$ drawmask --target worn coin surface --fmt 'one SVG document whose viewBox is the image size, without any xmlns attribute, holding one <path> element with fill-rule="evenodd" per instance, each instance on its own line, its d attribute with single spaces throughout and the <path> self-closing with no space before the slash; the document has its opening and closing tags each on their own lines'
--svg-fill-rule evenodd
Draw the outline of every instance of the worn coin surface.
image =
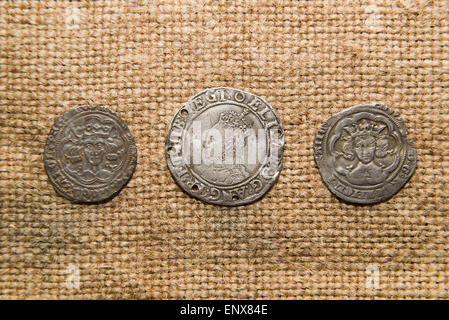
<svg viewBox="0 0 449 320">
<path fill-rule="evenodd" d="M 407 132 L 406 125 L 397 113 L 384 106 L 376 104 L 356 106 L 345 110 L 329 118 L 322 126 L 315 137 L 314 146 L 314 157 L 323 180 L 332 193 L 346 201 L 361 204 L 371 204 L 387 200 L 402 188 L 416 170 L 417 154 L 414 143 L 406 138 Z"/>
<path fill-rule="evenodd" d="M 275 182 L 281 170 L 284 141 L 284 134 L 280 119 L 268 103 L 256 95 L 232 88 L 220 87 L 205 90 L 188 101 L 175 115 L 169 127 L 166 139 L 166 160 L 171 174 L 182 189 L 191 196 L 209 203 L 228 206 L 244 205 L 255 201 L 263 196 Z"/>
<path fill-rule="evenodd" d="M 94 107 L 86 106 L 67 111 L 56 120 L 47 139 L 44 152 L 44 161 L 47 174 L 57 193 L 73 201 L 91 203 L 106 200 L 117 194 L 131 177 L 135 169 L 137 161 L 137 151 L 134 141 L 126 124 L 112 111 L 104 107 Z"/>
</svg>

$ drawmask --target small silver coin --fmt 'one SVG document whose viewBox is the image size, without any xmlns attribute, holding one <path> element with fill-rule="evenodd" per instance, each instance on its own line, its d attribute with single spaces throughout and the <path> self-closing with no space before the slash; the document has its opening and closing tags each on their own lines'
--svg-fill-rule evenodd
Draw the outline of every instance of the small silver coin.
<svg viewBox="0 0 449 320">
<path fill-rule="evenodd" d="M 118 115 L 106 108 L 85 106 L 67 111 L 56 120 L 47 139 L 44 151 L 44 164 L 48 176 L 57 193 L 75 202 L 92 203 L 104 201 L 116 195 L 131 177 L 135 169 L 137 161 L 137 151 L 136 146 L 128 128 Z"/>
<path fill-rule="evenodd" d="M 322 126 L 315 137 L 314 146 L 314 157 L 325 185 L 338 197 L 349 202 L 361 204 L 371 204 L 387 200 L 402 188 L 416 170 L 417 154 L 414 143 L 406 138 L 407 132 L 406 125 L 397 113 L 384 106 L 376 104 L 356 106 L 345 110 L 329 118 Z"/>
<path fill-rule="evenodd" d="M 166 139 L 166 159 L 168 167 L 175 180 L 186 193 L 208 203 L 229 206 L 244 205 L 255 201 L 262 197 L 276 181 L 281 170 L 284 141 L 284 134 L 280 119 L 268 103 L 256 95 L 232 88 L 221 87 L 208 89 L 198 94 L 187 102 L 175 115 L 169 127 Z"/>
</svg>

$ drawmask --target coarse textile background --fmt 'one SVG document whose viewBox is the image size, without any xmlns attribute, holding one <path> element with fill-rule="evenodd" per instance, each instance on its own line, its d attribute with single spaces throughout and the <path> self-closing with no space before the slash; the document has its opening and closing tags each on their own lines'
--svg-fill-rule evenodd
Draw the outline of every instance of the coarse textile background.
<svg viewBox="0 0 449 320">
<path fill-rule="evenodd" d="M 49 299 L 89 298 L 188 299 L 239 298 L 246 299 L 449 298 L 448 220 L 449 206 L 449 1 L 392 0 L 388 1 L 229 1 L 0 1 L 0 204 L 1 212 L 0 299 L 38 298 Z M 164 152 L 165 134 L 174 113 L 192 96 L 208 87 L 231 86 L 264 97 L 273 107 L 283 122 L 285 133 L 284 167 L 277 183 L 260 201 L 246 206 L 230 208 L 205 204 L 186 195 L 176 184 L 167 169 Z M 418 169 L 402 190 L 387 202 L 364 206 L 346 204 L 332 195 L 323 183 L 313 160 L 313 139 L 322 122 L 335 113 L 353 105 L 380 102 L 401 114 L 418 149 Z M 48 179 L 43 166 L 43 147 L 54 120 L 64 112 L 80 105 L 100 105 L 110 107 L 127 123 L 138 147 L 138 166 L 132 179 L 119 195 L 106 203 L 94 205 L 75 204 L 57 195 Z M 72 280 L 79 269 L 79 289 Z"/>
</svg>

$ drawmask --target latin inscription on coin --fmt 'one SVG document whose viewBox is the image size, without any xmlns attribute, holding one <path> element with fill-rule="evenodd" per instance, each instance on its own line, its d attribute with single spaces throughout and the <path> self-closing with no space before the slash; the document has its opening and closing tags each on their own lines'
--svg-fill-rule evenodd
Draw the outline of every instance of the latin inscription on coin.
<svg viewBox="0 0 449 320">
<path fill-rule="evenodd" d="M 275 182 L 281 169 L 284 138 L 281 122 L 269 104 L 259 97 L 252 94 L 231 88 L 222 87 L 205 90 L 194 97 L 183 106 L 175 116 L 169 128 L 166 140 L 166 158 L 168 167 L 176 181 L 184 191 L 194 197 L 209 203 L 230 206 L 247 204 L 261 198 Z"/>
<path fill-rule="evenodd" d="M 315 137 L 314 148 L 314 156 L 321 175 L 327 187 L 336 195 L 346 201 L 362 204 L 369 204 L 384 201 L 393 196 L 408 180 L 412 175 L 416 167 L 417 157 L 416 149 L 412 141 L 406 139 L 407 131 L 405 124 L 397 113 L 383 106 L 377 105 L 356 106 L 345 110 L 333 116 L 324 123 Z"/>
<path fill-rule="evenodd" d="M 75 202 L 98 202 L 108 199 L 118 193 L 131 177 L 135 169 L 137 160 L 137 151 L 134 141 L 126 124 L 112 111 L 103 107 L 80 107 L 66 112 L 56 120 L 47 139 L 44 152 L 44 161 L 47 174 L 56 191 L 61 195 Z"/>
</svg>

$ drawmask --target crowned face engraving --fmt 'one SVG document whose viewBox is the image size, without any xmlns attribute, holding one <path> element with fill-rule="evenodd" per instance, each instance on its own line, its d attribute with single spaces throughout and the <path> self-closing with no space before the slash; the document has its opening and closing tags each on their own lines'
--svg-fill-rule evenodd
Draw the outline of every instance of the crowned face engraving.
<svg viewBox="0 0 449 320">
<path fill-rule="evenodd" d="M 335 133 L 331 138 L 330 150 L 333 157 L 336 172 L 350 183 L 356 185 L 374 185 L 382 182 L 396 169 L 400 161 L 399 147 L 400 137 L 393 127 L 381 118 L 371 119 L 372 117 L 364 115 L 365 117 L 346 120 L 338 126 Z"/>
<path fill-rule="evenodd" d="M 376 149 L 376 141 L 374 137 L 369 136 L 367 137 L 357 137 L 354 142 L 354 147 L 356 154 L 358 158 L 363 164 L 367 164 L 373 161 Z"/>
<path fill-rule="evenodd" d="M 89 115 L 73 121 L 66 129 L 65 138 L 60 142 L 61 163 L 65 172 L 76 181 L 84 185 L 99 184 L 109 181 L 120 167 L 126 155 L 126 149 L 124 145 L 124 141 L 120 136 L 120 129 L 114 122 L 106 118 L 95 115 Z"/>
<path fill-rule="evenodd" d="M 379 104 L 354 106 L 334 115 L 325 121 L 315 136 L 314 145 L 314 158 L 324 182 L 331 192 L 345 201 L 361 204 L 371 204 L 387 200 L 400 190 L 412 175 L 416 167 L 417 157 L 416 147 L 412 141 L 407 138 L 407 127 L 397 112 Z"/>
<path fill-rule="evenodd" d="M 44 159 L 45 169 L 51 183 L 59 194 L 72 201 L 86 203 L 94 203 L 106 200 L 117 194 L 133 175 L 137 162 L 137 149 L 130 131 L 120 117 L 106 107 L 88 106 L 83 106 L 67 111 L 56 120 L 47 139 L 44 150 Z"/>
<path fill-rule="evenodd" d="M 87 160 L 92 166 L 98 166 L 103 160 L 104 155 L 105 151 L 105 144 L 100 141 L 96 141 L 98 142 L 94 142 L 86 144 L 84 149 L 84 153 Z"/>
<path fill-rule="evenodd" d="M 232 185 L 240 182 L 249 177 L 250 174 L 244 164 L 237 164 L 233 165 L 223 164 L 226 154 L 233 153 L 235 152 L 235 146 L 232 142 L 228 144 L 224 143 L 224 151 L 217 155 L 218 159 L 209 166 L 212 171 L 207 175 L 217 183 L 225 185 Z M 218 122 L 212 126 L 212 130 L 216 130 L 222 137 L 225 137 L 225 131 L 231 129 L 233 134 L 234 135 L 243 138 L 245 147 L 247 145 L 246 134 L 248 127 L 247 120 L 244 119 L 247 114 L 247 110 L 242 111 L 244 112 L 228 111 L 220 113 Z M 215 145 L 214 139 L 208 139 L 203 144 L 203 149 L 207 154 L 211 154 Z"/>
<path fill-rule="evenodd" d="M 218 106 L 210 110 L 200 117 L 199 121 L 206 119 L 210 121 L 202 121 L 203 138 L 201 146 L 204 161 L 200 164 L 193 165 L 192 170 L 204 179 L 216 185 L 224 186 L 235 185 L 247 179 L 256 172 L 260 165 L 258 164 L 248 164 L 248 137 L 258 129 L 262 127 L 255 116 L 251 114 L 248 110 L 240 107 L 227 105 L 228 106 Z M 227 163 L 227 157 L 232 158 L 231 163 Z M 240 159 L 243 163 L 238 163 Z M 265 135 L 262 139 L 266 139 Z"/>
<path fill-rule="evenodd" d="M 260 199 L 276 181 L 282 166 L 282 155 L 284 143 L 284 134 L 280 120 L 269 104 L 261 98 L 253 94 L 232 88 L 219 87 L 204 90 L 188 100 L 175 115 L 168 129 L 165 146 L 167 164 L 171 174 L 183 191 L 192 196 L 208 203 L 230 206 L 244 205 Z"/>
</svg>

